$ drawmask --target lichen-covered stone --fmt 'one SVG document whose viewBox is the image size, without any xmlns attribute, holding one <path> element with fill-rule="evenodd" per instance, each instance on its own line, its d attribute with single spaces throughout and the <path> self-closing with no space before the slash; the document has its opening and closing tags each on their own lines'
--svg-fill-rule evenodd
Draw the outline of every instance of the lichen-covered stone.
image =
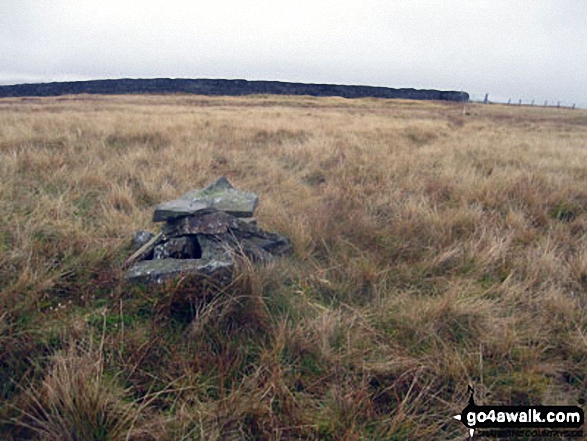
<svg viewBox="0 0 587 441">
<path fill-rule="evenodd" d="M 153 259 L 165 259 L 169 258 L 182 259 L 199 259 L 201 256 L 201 249 L 198 241 L 195 236 L 181 236 L 183 237 L 173 238 L 167 240 L 154 247 L 153 255 Z"/>
<path fill-rule="evenodd" d="M 235 240 L 235 248 L 243 250 L 245 255 L 250 255 L 255 256 L 264 254 L 255 251 L 256 248 L 262 249 L 272 256 L 287 256 L 293 252 L 293 248 L 290 239 L 275 233 L 268 232 L 260 228 L 254 223 L 244 221 L 240 219 L 233 218 L 229 224 L 229 228 L 227 234 Z"/>
<path fill-rule="evenodd" d="M 211 208 L 211 204 L 203 201 L 195 201 L 187 199 L 179 199 L 167 202 L 157 205 L 153 217 L 153 222 L 158 222 L 189 216 L 199 212 L 204 212 Z"/>
<path fill-rule="evenodd" d="M 182 275 L 198 275 L 206 277 L 213 277 L 218 280 L 228 282 L 234 265 L 234 261 L 222 260 L 196 259 L 170 259 L 148 260 L 142 261 L 137 263 L 127 271 L 125 278 L 128 282 L 143 284 L 159 284 Z"/>
<path fill-rule="evenodd" d="M 154 233 L 144 230 L 139 230 L 134 233 L 132 240 L 132 247 L 134 251 L 138 250 L 139 249 L 150 241 L 155 235 Z"/>
<path fill-rule="evenodd" d="M 192 191 L 178 199 L 158 206 L 153 217 L 155 221 L 166 221 L 158 235 L 154 236 L 145 233 L 142 247 L 127 260 L 127 266 L 137 262 L 127 271 L 126 280 L 135 283 L 156 283 L 185 274 L 198 274 L 205 277 L 213 277 L 215 281 L 229 283 L 237 260 L 241 258 L 247 258 L 255 262 L 269 262 L 277 257 L 290 254 L 293 250 L 291 242 L 288 238 L 262 230 L 252 216 L 258 201 L 256 194 L 236 190 L 223 176 L 204 189 Z"/>
<path fill-rule="evenodd" d="M 225 212 L 237 217 L 252 217 L 257 206 L 258 202 L 258 196 L 253 193 L 239 190 L 233 187 L 225 177 L 220 177 L 206 188 L 193 190 L 185 194 L 176 200 L 160 204 L 156 207 L 153 218 L 153 222 L 158 222 L 175 219 L 195 214 L 200 212 L 204 213 L 208 210 L 213 209 Z"/>
<path fill-rule="evenodd" d="M 231 222 L 234 217 L 222 211 L 215 211 L 210 213 L 204 214 L 197 216 L 190 216 L 168 220 L 162 229 L 163 233 L 168 237 L 174 237 L 193 234 L 219 234 L 226 233 Z"/>
</svg>

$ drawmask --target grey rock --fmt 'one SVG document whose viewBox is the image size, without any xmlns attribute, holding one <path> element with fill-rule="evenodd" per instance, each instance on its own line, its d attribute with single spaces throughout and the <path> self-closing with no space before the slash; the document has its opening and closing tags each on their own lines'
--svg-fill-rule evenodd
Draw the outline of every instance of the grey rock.
<svg viewBox="0 0 587 441">
<path fill-rule="evenodd" d="M 170 238 L 188 235 L 197 235 L 203 254 L 206 247 L 202 242 L 203 237 L 211 238 L 237 253 L 248 257 L 255 261 L 270 261 L 275 256 L 284 256 L 293 253 L 293 248 L 290 240 L 283 236 L 265 231 L 252 222 L 248 222 L 222 212 L 217 212 L 199 216 L 187 217 L 167 222 L 163 229 L 165 236 Z"/>
<path fill-rule="evenodd" d="M 153 217 L 153 222 L 161 222 L 167 220 L 179 218 L 192 215 L 199 212 L 204 212 L 211 208 L 211 204 L 196 200 L 182 199 L 181 198 L 176 200 L 167 202 L 157 205 Z"/>
<path fill-rule="evenodd" d="M 155 260 L 172 258 L 179 259 L 199 259 L 201 256 L 201 249 L 198 241 L 195 236 L 182 236 L 184 237 L 172 238 L 154 247 L 153 256 Z"/>
<path fill-rule="evenodd" d="M 248 258 L 255 262 L 270 262 L 278 256 L 284 256 L 293 253 L 291 241 L 286 237 L 265 231 L 258 227 L 253 215 L 259 199 L 255 194 L 235 189 L 226 178 L 222 177 L 206 188 L 189 192 L 178 199 L 158 206 L 155 210 L 154 221 L 166 221 L 160 233 L 155 236 L 147 232 L 135 235 L 137 244 L 141 241 L 141 246 L 126 262 L 127 266 L 133 265 L 126 274 L 126 280 L 135 283 L 160 283 L 165 280 L 177 277 L 182 274 L 196 274 L 229 283 L 236 263 L 241 258 Z"/>
<path fill-rule="evenodd" d="M 159 233 L 154 236 L 137 250 L 126 260 L 125 265 L 129 265 L 137 261 L 143 260 L 147 260 L 152 259 L 155 246 L 164 241 L 165 237 L 164 237 L 163 233 Z"/>
<path fill-rule="evenodd" d="M 205 260 L 229 261 L 234 262 L 235 250 L 224 240 L 222 235 L 198 235 L 197 238 L 202 251 L 201 258 Z"/>
<path fill-rule="evenodd" d="M 231 233 L 213 236 L 220 244 L 231 251 L 233 256 L 243 256 L 249 258 L 254 262 L 263 263 L 273 261 L 276 257 L 289 255 L 293 252 L 293 248 L 289 239 L 283 237 L 272 233 L 263 232 L 268 236 L 260 237 L 240 237 Z"/>
<path fill-rule="evenodd" d="M 233 237 L 237 245 L 243 249 L 245 255 L 252 256 L 265 255 L 256 249 L 262 249 L 273 256 L 286 256 L 293 253 L 293 247 L 290 239 L 275 233 L 268 232 L 259 228 L 256 224 L 245 222 L 239 219 L 234 218 L 234 222 L 230 222 L 228 234 Z"/>
<path fill-rule="evenodd" d="M 139 249 L 150 241 L 155 235 L 154 233 L 144 230 L 139 230 L 134 233 L 132 240 L 132 247 L 134 251 L 138 250 Z"/>
<path fill-rule="evenodd" d="M 204 214 L 197 216 L 191 216 L 168 220 L 162 229 L 163 233 L 168 237 L 174 237 L 192 234 L 222 234 L 228 231 L 229 225 L 234 217 L 224 212 L 219 211 L 215 211 L 210 213 Z"/>
<path fill-rule="evenodd" d="M 199 275 L 205 277 L 212 277 L 218 281 L 226 283 L 230 281 L 232 270 L 235 264 L 231 261 L 202 259 L 170 259 L 149 260 L 138 262 L 128 270 L 125 277 L 128 282 L 142 284 L 159 284 L 182 275 Z"/>
<path fill-rule="evenodd" d="M 220 177 L 206 188 L 193 190 L 185 194 L 176 200 L 160 204 L 156 207 L 153 218 L 153 222 L 158 222 L 175 219 L 199 213 L 206 213 L 206 211 L 219 210 L 237 217 L 252 217 L 257 206 L 258 202 L 258 196 L 253 193 L 239 190 L 233 187 L 225 177 Z"/>
</svg>

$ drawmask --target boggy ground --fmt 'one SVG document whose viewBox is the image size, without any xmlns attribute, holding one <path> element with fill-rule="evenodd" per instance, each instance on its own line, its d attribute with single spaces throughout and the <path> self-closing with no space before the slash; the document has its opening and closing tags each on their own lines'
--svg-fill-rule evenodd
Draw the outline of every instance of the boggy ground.
<svg viewBox="0 0 587 441">
<path fill-rule="evenodd" d="M 460 439 L 468 434 L 452 417 L 466 405 L 468 383 L 475 387 L 478 404 L 578 404 L 587 393 L 587 112 L 580 110 L 471 105 L 445 103 L 364 99 L 267 97 L 220 98 L 180 96 L 158 96 L 26 98 L 0 99 L 0 438 L 81 439 Z M 134 230 L 158 228 L 150 222 L 154 206 L 207 183 L 225 174 L 235 186 L 261 195 L 257 217 L 262 227 L 291 237 L 296 254 L 264 269 L 242 261 L 233 285 L 225 289 L 185 278 L 158 289 L 124 285 L 123 266 Z"/>
</svg>

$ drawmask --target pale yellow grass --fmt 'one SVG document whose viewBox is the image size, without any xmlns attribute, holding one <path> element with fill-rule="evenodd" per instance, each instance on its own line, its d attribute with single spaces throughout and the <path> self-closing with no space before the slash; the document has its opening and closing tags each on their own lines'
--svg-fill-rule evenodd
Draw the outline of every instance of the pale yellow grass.
<svg viewBox="0 0 587 441">
<path fill-rule="evenodd" d="M 68 324 L 76 322 L 82 335 L 96 326 L 95 308 L 106 307 L 111 317 L 105 351 L 110 354 L 108 369 L 123 377 L 139 399 L 152 388 L 180 382 L 187 392 L 151 405 L 137 421 L 158 437 L 244 438 L 415 439 L 454 439 L 465 429 L 448 420 L 466 404 L 466 384 L 473 384 L 486 400 L 502 403 L 539 402 L 566 394 L 572 404 L 585 395 L 587 318 L 583 312 L 587 283 L 587 112 L 579 110 L 470 105 L 466 116 L 457 104 L 367 99 L 267 97 L 225 98 L 178 96 L 79 97 L 0 100 L 0 289 L 0 339 L 7 368 L 0 378 L 21 384 L 30 374 L 49 382 L 58 367 L 31 373 L 17 360 L 25 356 L 39 358 L 47 345 L 62 350 Z M 157 228 L 150 222 L 154 205 L 211 182 L 223 174 L 237 187 L 258 192 L 261 202 L 256 216 L 262 226 L 293 238 L 295 256 L 266 269 L 247 268 L 227 298 L 198 311 L 201 320 L 178 332 L 172 315 L 165 312 L 167 293 L 141 293 L 123 285 L 121 268 L 134 230 Z M 4 399 L 18 403 L 18 387 L 2 389 Z M 168 297 L 183 293 L 180 285 Z"/>
</svg>

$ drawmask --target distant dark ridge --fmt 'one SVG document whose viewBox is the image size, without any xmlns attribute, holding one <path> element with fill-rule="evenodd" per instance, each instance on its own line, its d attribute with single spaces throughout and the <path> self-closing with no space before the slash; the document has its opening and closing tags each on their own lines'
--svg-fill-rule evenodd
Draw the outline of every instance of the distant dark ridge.
<svg viewBox="0 0 587 441">
<path fill-rule="evenodd" d="M 113 79 L 103 80 L 25 84 L 0 86 L 0 97 L 47 96 L 53 96 L 77 94 L 166 94 L 183 93 L 205 95 L 220 95 L 237 96 L 255 94 L 299 95 L 322 96 L 338 96 L 348 98 L 374 97 L 381 98 L 394 98 L 424 100 L 469 101 L 469 94 L 465 92 L 430 90 L 404 89 L 395 89 L 383 87 L 294 83 L 274 81 L 259 81 L 212 79 Z"/>
</svg>

